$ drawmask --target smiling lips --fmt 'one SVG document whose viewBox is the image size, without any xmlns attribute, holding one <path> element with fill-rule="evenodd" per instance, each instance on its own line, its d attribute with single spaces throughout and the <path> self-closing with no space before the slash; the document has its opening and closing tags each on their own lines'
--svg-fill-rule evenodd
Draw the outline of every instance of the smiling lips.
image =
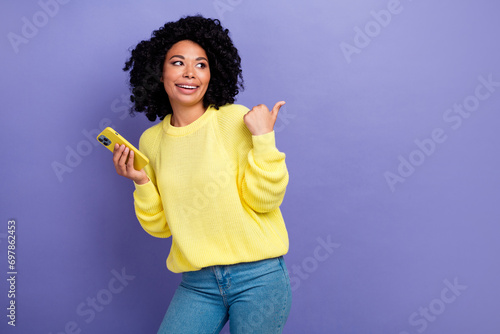
<svg viewBox="0 0 500 334">
<path fill-rule="evenodd" d="M 177 86 L 182 92 L 187 93 L 191 93 L 195 91 L 195 90 L 199 88 L 199 86 L 192 85 L 180 84 L 176 84 L 176 88 Z"/>
</svg>

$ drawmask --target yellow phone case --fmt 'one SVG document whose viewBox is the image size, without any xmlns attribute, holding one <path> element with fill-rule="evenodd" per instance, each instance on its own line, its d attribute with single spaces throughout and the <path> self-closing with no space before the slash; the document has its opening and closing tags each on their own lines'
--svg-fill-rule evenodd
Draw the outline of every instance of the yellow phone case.
<svg viewBox="0 0 500 334">
<path fill-rule="evenodd" d="M 97 140 L 106 147 L 112 152 L 114 151 L 114 147 L 117 142 L 120 145 L 125 144 L 129 149 L 134 151 L 134 169 L 139 170 L 143 169 L 149 162 L 148 158 L 143 154 L 116 131 L 110 127 L 106 127 L 97 137 Z"/>
</svg>

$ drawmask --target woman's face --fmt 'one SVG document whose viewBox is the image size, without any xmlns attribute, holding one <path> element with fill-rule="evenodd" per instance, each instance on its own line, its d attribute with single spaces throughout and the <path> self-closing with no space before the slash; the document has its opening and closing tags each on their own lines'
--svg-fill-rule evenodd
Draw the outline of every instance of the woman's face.
<svg viewBox="0 0 500 334">
<path fill-rule="evenodd" d="M 162 80 L 164 87 L 174 111 L 179 107 L 196 107 L 203 106 L 203 99 L 208 87 L 210 79 L 210 70 L 207 56 L 204 50 L 200 45 L 188 40 L 184 40 L 176 43 L 168 50 L 163 67 L 163 73 Z"/>
</svg>

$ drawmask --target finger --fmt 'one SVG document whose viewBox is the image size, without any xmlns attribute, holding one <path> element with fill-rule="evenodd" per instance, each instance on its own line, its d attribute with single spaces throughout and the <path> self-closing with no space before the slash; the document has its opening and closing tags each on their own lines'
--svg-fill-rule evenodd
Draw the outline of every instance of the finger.
<svg viewBox="0 0 500 334">
<path fill-rule="evenodd" d="M 130 151 L 127 164 L 127 168 L 131 168 L 132 171 L 134 168 L 134 152 L 135 151 L 131 150 Z"/>
<path fill-rule="evenodd" d="M 244 121 L 250 117 L 254 117 L 253 116 L 256 112 L 256 108 L 258 107 L 253 107 L 253 108 L 247 111 L 243 116 Z"/>
<path fill-rule="evenodd" d="M 266 111 L 269 112 L 269 110 L 266 105 L 262 104 L 257 104 L 259 105 L 256 105 L 251 109 L 247 112 L 250 113 L 258 113 L 262 111 Z"/>
<path fill-rule="evenodd" d="M 118 164 L 120 159 L 123 152 L 124 147 L 122 147 L 118 144 L 115 144 L 113 152 L 113 161 L 116 166 Z"/>
<path fill-rule="evenodd" d="M 280 101 L 275 104 L 271 112 L 274 118 L 277 118 L 278 113 L 280 109 L 286 102 L 284 101 Z"/>
<path fill-rule="evenodd" d="M 123 147 L 122 149 L 121 147 L 122 153 L 119 159 L 119 165 L 122 165 L 120 166 L 125 167 L 128 158 L 129 152 L 129 148 L 122 145 Z"/>
</svg>

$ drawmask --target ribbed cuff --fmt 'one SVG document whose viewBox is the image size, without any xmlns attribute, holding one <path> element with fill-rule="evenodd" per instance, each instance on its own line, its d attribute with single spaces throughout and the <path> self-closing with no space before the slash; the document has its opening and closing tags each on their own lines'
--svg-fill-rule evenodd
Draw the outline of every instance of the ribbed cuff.
<svg viewBox="0 0 500 334">
<path fill-rule="evenodd" d="M 156 188 L 151 180 L 150 179 L 147 183 L 143 184 L 140 185 L 134 182 L 135 188 L 136 189 L 135 194 L 138 198 L 138 199 L 142 199 L 146 200 L 157 195 L 157 191 Z"/>
<path fill-rule="evenodd" d="M 253 148 L 253 152 L 256 157 L 265 155 L 272 152 L 276 152 L 277 148 L 276 149 L 275 138 L 275 132 L 273 131 L 266 134 L 256 136 L 252 136 Z"/>
</svg>

